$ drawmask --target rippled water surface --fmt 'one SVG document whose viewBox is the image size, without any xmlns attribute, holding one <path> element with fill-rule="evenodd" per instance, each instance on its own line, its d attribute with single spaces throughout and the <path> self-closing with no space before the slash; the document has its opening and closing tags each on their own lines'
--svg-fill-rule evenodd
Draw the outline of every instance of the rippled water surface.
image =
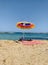
<svg viewBox="0 0 48 65">
<path fill-rule="evenodd" d="M 26 39 L 33 39 L 44 40 L 48 40 L 48 33 L 24 33 L 24 36 L 23 33 L 19 32 L 18 33 L 16 32 L 14 33 L 0 33 L 0 40 L 18 40 L 23 37 Z"/>
</svg>

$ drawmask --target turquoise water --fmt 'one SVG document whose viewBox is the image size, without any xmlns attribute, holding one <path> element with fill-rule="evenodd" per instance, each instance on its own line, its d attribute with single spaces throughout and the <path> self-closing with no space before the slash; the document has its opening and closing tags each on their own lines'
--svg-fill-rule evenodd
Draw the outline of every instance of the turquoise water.
<svg viewBox="0 0 48 65">
<path fill-rule="evenodd" d="M 23 37 L 23 33 L 19 32 L 15 32 L 17 33 L 0 33 L 0 40 L 18 40 Z M 24 38 L 27 39 L 33 39 L 44 40 L 48 40 L 48 33 L 24 33 Z"/>
</svg>

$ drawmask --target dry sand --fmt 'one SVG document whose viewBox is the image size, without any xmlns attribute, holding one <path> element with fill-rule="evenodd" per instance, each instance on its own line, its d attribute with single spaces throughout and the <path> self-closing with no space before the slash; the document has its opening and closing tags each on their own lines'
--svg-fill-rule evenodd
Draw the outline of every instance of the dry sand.
<svg viewBox="0 0 48 65">
<path fill-rule="evenodd" d="M 46 40 L 42 41 L 44 42 L 44 44 L 40 44 L 28 45 L 23 45 L 22 42 L 18 41 L 9 40 L 11 41 L 7 40 L 0 40 L 0 65 L 48 65 L 48 41 Z"/>
</svg>

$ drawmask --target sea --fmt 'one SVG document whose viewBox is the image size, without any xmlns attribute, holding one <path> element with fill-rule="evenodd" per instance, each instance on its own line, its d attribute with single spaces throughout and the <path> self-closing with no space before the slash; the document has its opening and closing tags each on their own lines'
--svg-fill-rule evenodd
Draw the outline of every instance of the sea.
<svg viewBox="0 0 48 65">
<path fill-rule="evenodd" d="M 29 33 L 23 32 L 25 33 L 21 32 L 4 32 L 2 33 L 1 31 L 0 36 L 0 40 L 21 40 L 19 39 L 23 38 L 27 40 L 31 39 L 34 40 L 48 40 L 48 33 Z"/>
</svg>

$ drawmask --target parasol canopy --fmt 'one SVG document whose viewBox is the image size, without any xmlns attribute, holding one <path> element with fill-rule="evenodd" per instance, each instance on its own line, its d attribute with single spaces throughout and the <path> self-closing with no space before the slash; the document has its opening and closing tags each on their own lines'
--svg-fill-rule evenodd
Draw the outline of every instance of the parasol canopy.
<svg viewBox="0 0 48 65">
<path fill-rule="evenodd" d="M 28 22 L 18 22 L 16 26 L 21 29 L 30 29 L 35 27 L 36 26 L 32 23 Z"/>
</svg>

